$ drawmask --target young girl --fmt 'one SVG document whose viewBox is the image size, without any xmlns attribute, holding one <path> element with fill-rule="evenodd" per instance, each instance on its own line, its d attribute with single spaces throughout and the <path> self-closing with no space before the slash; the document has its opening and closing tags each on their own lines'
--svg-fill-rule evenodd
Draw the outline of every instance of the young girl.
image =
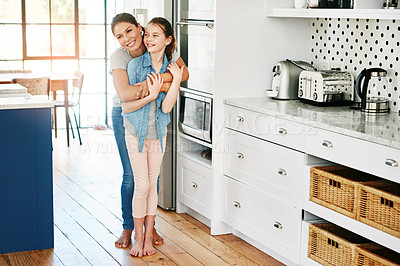
<svg viewBox="0 0 400 266">
<path fill-rule="evenodd" d="M 112 115 L 112 120 L 113 130 L 123 170 L 123 177 L 121 187 L 121 195 L 123 226 L 123 230 L 121 235 L 115 242 L 116 247 L 124 248 L 128 247 L 131 241 L 131 235 L 134 228 L 132 213 L 132 202 L 134 186 L 134 180 L 129 157 L 126 146 L 125 137 L 125 129 L 122 114 L 121 100 L 122 102 L 132 101 L 147 95 L 148 91 L 146 80 L 140 83 L 140 86 L 130 85 L 127 73 L 127 64 L 134 58 L 141 56 L 146 52 L 146 48 L 143 42 L 142 27 L 131 14 L 125 13 L 121 13 L 114 16 L 111 25 L 112 32 L 121 46 L 115 50 L 110 57 L 110 67 L 116 92 L 113 102 Z M 164 81 L 162 90 L 167 91 L 171 84 L 173 76 L 168 72 L 161 74 Z M 159 244 L 163 243 L 163 239 L 159 236 L 154 227 L 153 234 L 153 244 Z M 176 52 L 171 61 L 181 66 L 186 65 Z M 185 67 L 182 79 L 182 81 L 187 80 L 190 75 Z"/>
<path fill-rule="evenodd" d="M 175 38 L 171 24 L 165 18 L 154 18 L 147 25 L 144 37 L 144 43 L 147 49 L 145 54 L 130 61 L 127 69 L 130 85 L 146 80 L 149 88 L 149 96 L 135 101 L 122 103 L 122 107 L 126 131 L 125 136 L 129 155 L 135 179 L 135 184 L 133 200 L 133 212 L 135 232 L 133 246 L 130 252 L 132 256 L 142 257 L 144 255 L 154 255 L 156 251 L 152 244 L 152 235 L 158 200 L 157 189 L 157 180 L 165 148 L 166 134 L 170 118 L 169 114 L 176 102 L 184 67 L 180 67 L 175 63 L 169 63 L 175 48 Z M 160 73 L 168 71 L 172 74 L 173 78 L 169 92 L 159 92 L 163 83 Z M 145 223 L 145 231 L 143 234 L 143 223 Z"/>
</svg>

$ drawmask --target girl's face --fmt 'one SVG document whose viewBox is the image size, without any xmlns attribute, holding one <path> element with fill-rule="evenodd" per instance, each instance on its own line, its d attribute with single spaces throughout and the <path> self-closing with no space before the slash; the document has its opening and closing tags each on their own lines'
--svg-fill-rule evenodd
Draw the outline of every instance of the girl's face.
<svg viewBox="0 0 400 266">
<path fill-rule="evenodd" d="M 146 28 L 144 36 L 144 43 L 147 49 L 150 53 L 159 52 L 163 51 L 167 45 L 171 43 L 172 38 L 170 37 L 165 37 L 165 35 L 163 29 L 157 25 L 152 24 L 148 24 Z"/>
<path fill-rule="evenodd" d="M 142 29 L 139 23 L 137 28 L 134 24 L 133 24 L 126 22 L 119 22 L 121 23 L 116 24 L 114 28 L 114 35 L 122 47 L 127 50 L 131 52 L 135 51 L 141 46 L 142 42 L 142 37 L 140 33 L 141 33 Z"/>
</svg>

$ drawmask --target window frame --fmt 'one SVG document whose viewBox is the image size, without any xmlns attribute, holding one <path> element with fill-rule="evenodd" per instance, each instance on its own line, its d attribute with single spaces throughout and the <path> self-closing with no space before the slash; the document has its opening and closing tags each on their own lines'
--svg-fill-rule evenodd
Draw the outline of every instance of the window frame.
<svg viewBox="0 0 400 266">
<path fill-rule="evenodd" d="M 52 23 L 51 20 L 52 11 L 51 10 L 51 0 L 49 0 L 49 5 L 50 23 L 28 23 L 28 25 L 50 25 L 50 56 L 27 56 L 27 36 L 26 25 L 27 27 L 26 18 L 26 5 L 25 0 L 21 0 L 22 24 L 22 31 L 23 53 L 22 60 L 49 60 L 72 59 L 79 59 L 79 8 L 78 4 L 79 0 L 74 0 L 74 23 Z M 52 25 L 74 25 L 75 45 L 75 55 L 71 56 L 53 56 L 52 45 Z"/>
</svg>

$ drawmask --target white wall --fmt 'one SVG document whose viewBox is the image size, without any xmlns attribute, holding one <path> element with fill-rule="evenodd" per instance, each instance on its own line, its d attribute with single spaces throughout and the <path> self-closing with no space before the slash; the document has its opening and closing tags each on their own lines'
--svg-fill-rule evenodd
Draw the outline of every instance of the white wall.
<svg viewBox="0 0 400 266">
<path fill-rule="evenodd" d="M 216 0 L 215 28 L 216 32 L 215 85 L 214 97 L 213 156 L 214 182 L 214 218 L 218 220 L 220 185 L 219 181 L 223 174 L 223 132 L 225 121 L 223 99 L 241 97 L 264 97 L 266 88 L 270 86 L 272 68 L 274 64 L 287 58 L 298 60 L 310 61 L 310 49 L 311 45 L 310 34 L 310 22 L 306 19 L 298 19 L 266 18 L 266 0 L 253 0 L 249 1 L 237 0 Z M 213 234 L 223 233 L 224 229 L 220 224 L 211 229 Z M 281 1 L 279 0 L 267 0 L 271 1 Z"/>
<path fill-rule="evenodd" d="M 147 9 L 148 11 L 147 16 L 148 20 L 150 20 L 155 17 L 163 17 L 167 18 L 172 24 L 172 0 L 128 0 L 125 5 L 126 11 L 126 12 L 131 13 L 132 13 L 134 8 Z"/>
</svg>

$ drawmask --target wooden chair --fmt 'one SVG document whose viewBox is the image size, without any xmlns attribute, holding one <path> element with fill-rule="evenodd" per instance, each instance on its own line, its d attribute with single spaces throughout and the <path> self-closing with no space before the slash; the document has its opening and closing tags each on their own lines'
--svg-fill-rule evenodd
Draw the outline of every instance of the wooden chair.
<svg viewBox="0 0 400 266">
<path fill-rule="evenodd" d="M 11 83 L 17 83 L 27 88 L 27 92 L 31 94 L 32 95 L 45 95 L 49 96 L 50 88 L 50 78 L 48 77 L 42 77 L 38 78 L 16 78 L 12 79 Z"/>
<path fill-rule="evenodd" d="M 32 70 L 0 70 L 0 74 L 13 73 L 32 73 Z"/>
<path fill-rule="evenodd" d="M 76 123 L 76 127 L 80 145 L 82 145 L 81 137 L 80 135 L 79 126 L 76 115 L 75 108 L 76 107 L 80 107 L 80 99 L 81 95 L 84 76 L 83 72 L 79 71 L 77 71 L 73 74 L 78 78 L 72 81 L 72 92 L 70 97 L 68 101 L 69 105 L 69 108 L 73 110 L 74 118 Z M 54 103 L 54 123 L 55 133 L 57 130 L 57 124 L 56 109 L 61 107 L 65 108 L 65 104 L 64 100 L 55 100 Z M 72 135 L 74 139 L 75 137 L 70 117 L 68 117 Z M 56 133 L 55 136 L 57 136 Z"/>
</svg>

